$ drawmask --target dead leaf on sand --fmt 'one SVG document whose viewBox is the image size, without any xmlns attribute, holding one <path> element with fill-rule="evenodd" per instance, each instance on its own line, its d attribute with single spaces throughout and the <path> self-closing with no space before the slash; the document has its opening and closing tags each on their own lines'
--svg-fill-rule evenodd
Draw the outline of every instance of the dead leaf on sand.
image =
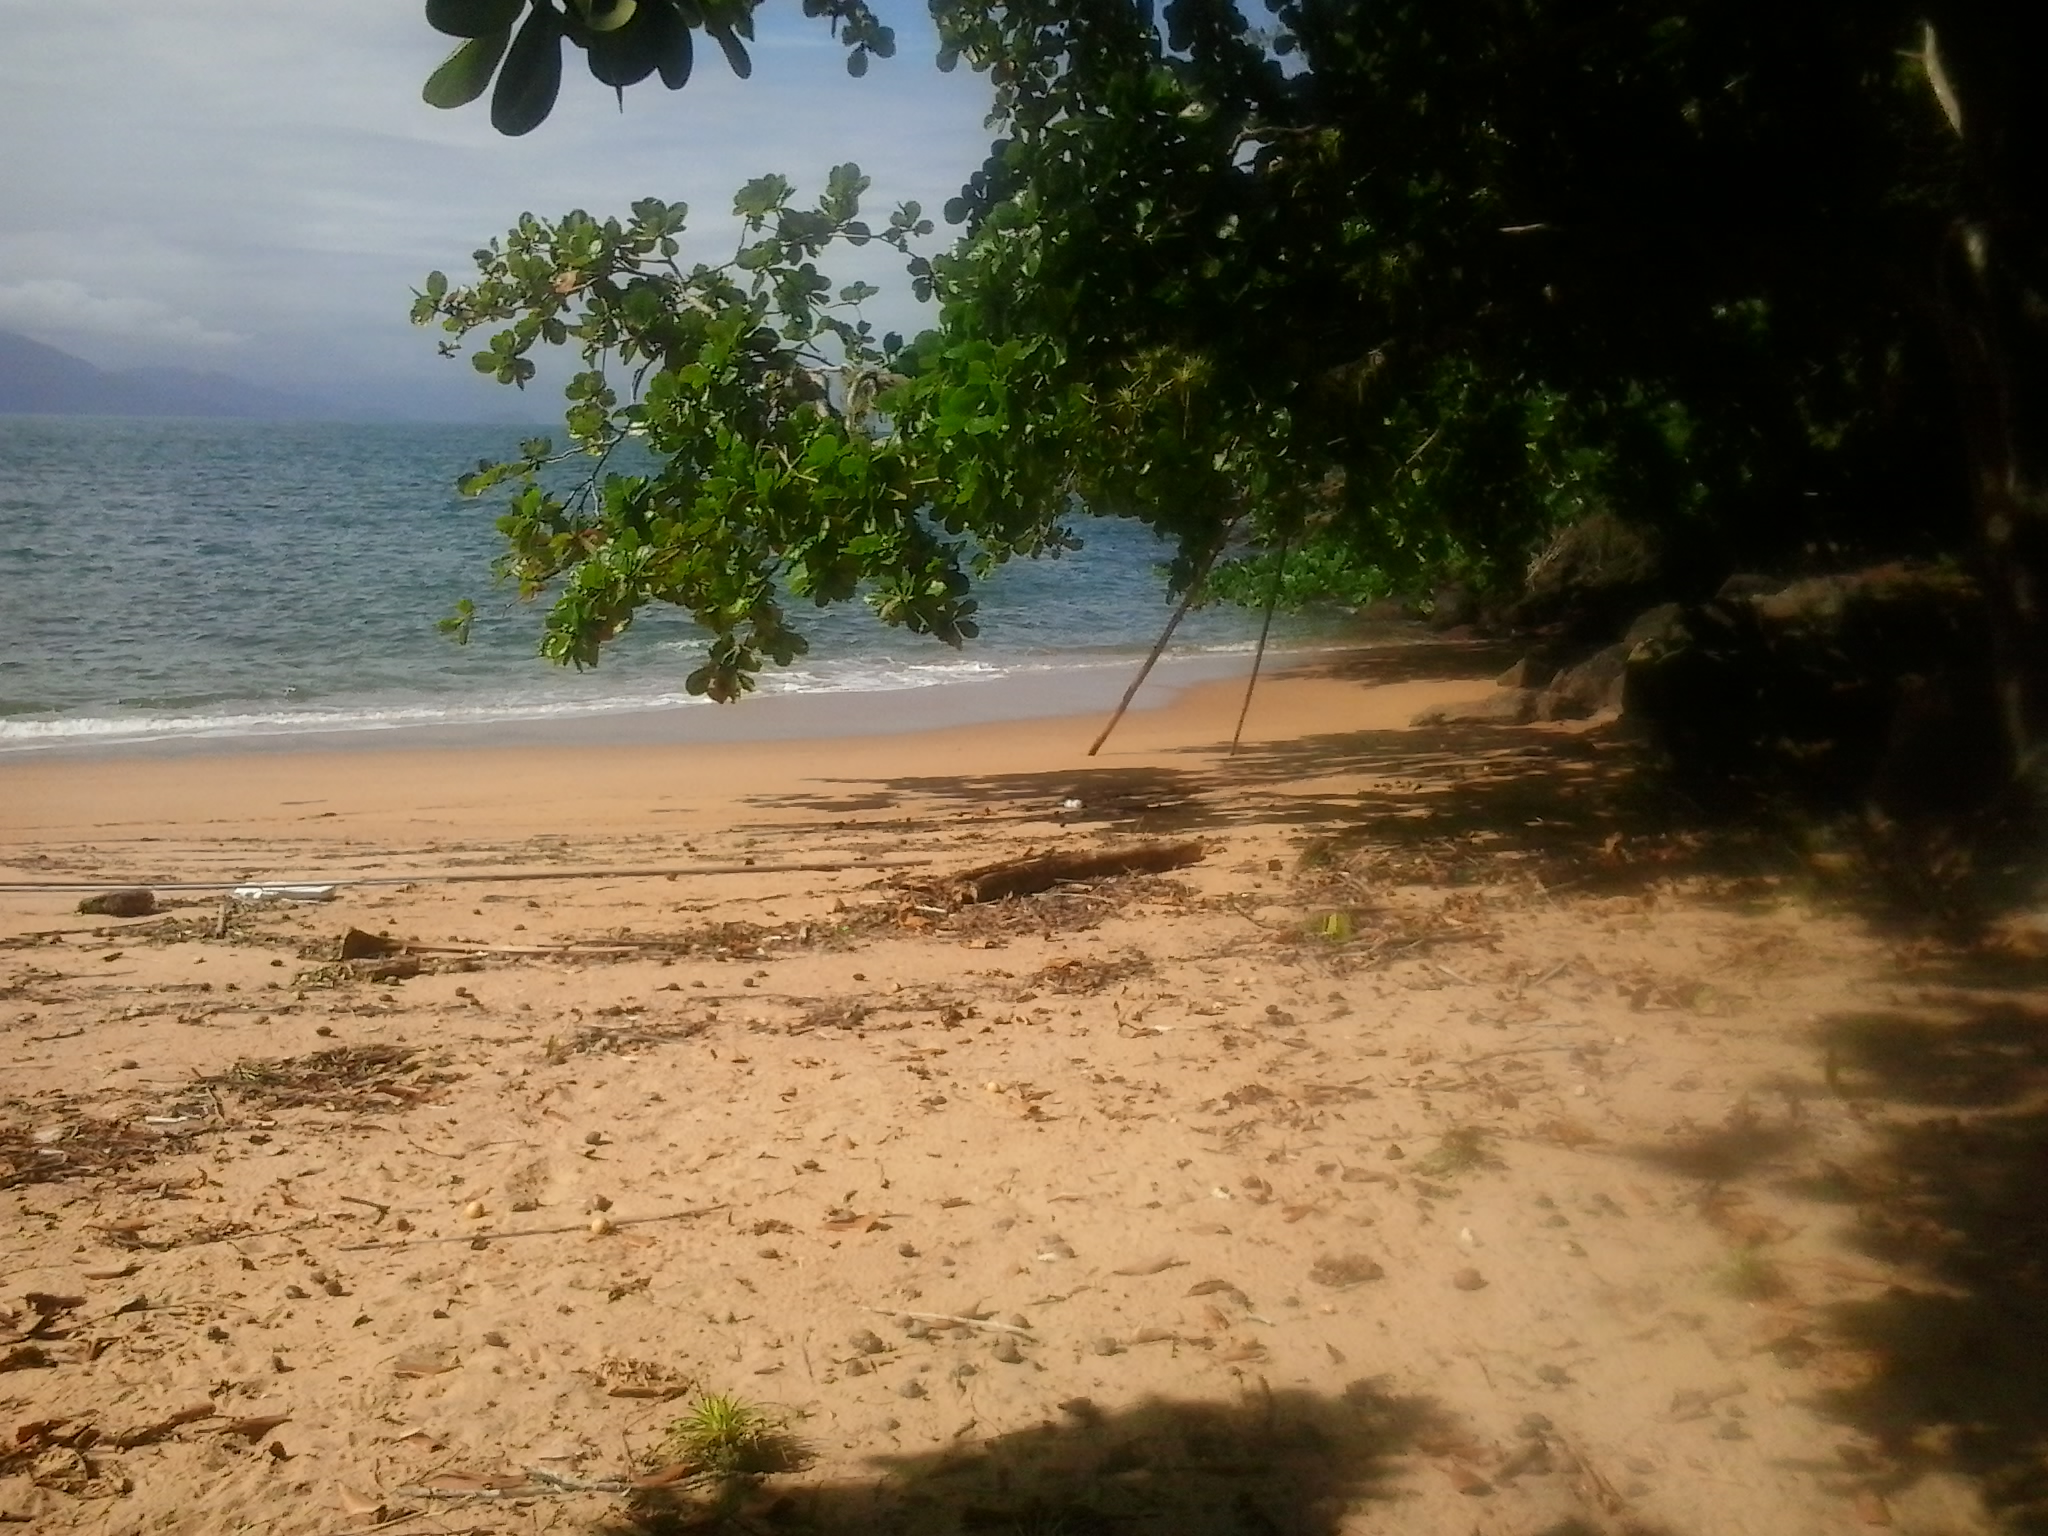
<svg viewBox="0 0 2048 1536">
<path fill-rule="evenodd" d="M 825 1230 L 860 1233 L 891 1230 L 880 1215 L 870 1213 L 855 1213 L 833 1218 L 824 1223 Z"/>
<path fill-rule="evenodd" d="M 1111 1273 L 1126 1277 L 1141 1277 L 1155 1275 L 1172 1268 L 1184 1266 L 1188 1261 L 1169 1255 L 1162 1255 L 1115 1268 Z"/>
<path fill-rule="evenodd" d="M 1311 1266 L 1310 1277 L 1315 1283 L 1332 1288 L 1342 1288 L 1382 1278 L 1385 1272 L 1382 1266 L 1366 1255 L 1353 1254 L 1349 1255 L 1324 1255 L 1317 1258 Z"/>
<path fill-rule="evenodd" d="M 220 1433 L 237 1435 L 254 1442 L 272 1430 L 290 1421 L 290 1414 L 268 1414 L 236 1418 L 218 1427 Z"/>
<path fill-rule="evenodd" d="M 394 1374 L 409 1377 L 424 1377 L 453 1371 L 460 1363 L 459 1358 L 452 1352 L 421 1347 L 400 1353 L 391 1363 Z"/>
</svg>

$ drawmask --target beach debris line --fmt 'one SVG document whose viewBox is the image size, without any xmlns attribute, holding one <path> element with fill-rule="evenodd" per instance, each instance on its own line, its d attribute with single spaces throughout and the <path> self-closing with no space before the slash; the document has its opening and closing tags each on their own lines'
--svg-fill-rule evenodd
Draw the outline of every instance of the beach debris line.
<svg viewBox="0 0 2048 1536">
<path fill-rule="evenodd" d="M 1040 893 L 1064 884 L 1183 868 L 1201 861 L 1207 851 L 1200 841 L 1146 843 L 1120 848 L 1081 853 L 1046 853 L 1009 859 L 959 872 L 939 884 L 944 894 L 954 905 L 969 905 Z"/>
<path fill-rule="evenodd" d="M 426 1070 L 415 1048 L 397 1044 L 366 1044 L 336 1047 L 293 1058 L 239 1060 L 222 1073 L 199 1080 L 198 1086 L 232 1090 L 244 1100 L 258 1101 L 269 1107 L 329 1106 L 345 1096 L 352 1110 L 404 1108 L 426 1099 L 439 1086 L 458 1080 L 456 1075 Z"/>
<path fill-rule="evenodd" d="M 418 883 L 516 883 L 533 881 L 769 874 L 804 872 L 841 872 L 921 866 L 934 861 L 920 855 L 824 861 L 760 862 L 750 858 L 739 862 L 620 867 L 611 866 L 500 870 L 417 871 L 383 876 L 353 876 L 311 885 L 265 885 L 268 890 L 317 890 L 408 885 Z M 25 893 L 48 891 L 103 890 L 104 881 L 0 880 L 0 892 Z M 155 889 L 179 892 L 235 892 L 252 888 L 246 881 L 164 881 Z"/>
</svg>

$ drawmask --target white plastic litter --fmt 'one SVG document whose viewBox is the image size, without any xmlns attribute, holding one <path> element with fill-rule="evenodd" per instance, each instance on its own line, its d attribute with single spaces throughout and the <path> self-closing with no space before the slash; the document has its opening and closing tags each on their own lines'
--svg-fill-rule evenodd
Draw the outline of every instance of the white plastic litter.
<svg viewBox="0 0 2048 1536">
<path fill-rule="evenodd" d="M 305 902 L 323 902 L 333 899 L 337 889 L 336 885 L 246 885 L 235 888 L 229 893 L 234 900 L 253 903 L 263 903 L 284 901 Z"/>
</svg>

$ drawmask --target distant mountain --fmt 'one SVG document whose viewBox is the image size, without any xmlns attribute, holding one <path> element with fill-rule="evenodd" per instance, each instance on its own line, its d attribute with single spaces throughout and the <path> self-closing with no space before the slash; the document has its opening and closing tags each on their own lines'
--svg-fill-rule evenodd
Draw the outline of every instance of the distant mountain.
<svg viewBox="0 0 2048 1536">
<path fill-rule="evenodd" d="M 313 399 L 258 386 L 221 374 L 170 367 L 110 371 L 15 333 L 0 332 L 0 414 L 221 417 L 281 420 L 332 418 L 336 408 Z"/>
</svg>

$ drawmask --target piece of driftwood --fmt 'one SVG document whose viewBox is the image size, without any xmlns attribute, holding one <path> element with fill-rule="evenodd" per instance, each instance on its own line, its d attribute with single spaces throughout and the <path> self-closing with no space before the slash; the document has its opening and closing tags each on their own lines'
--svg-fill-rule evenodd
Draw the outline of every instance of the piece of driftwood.
<svg viewBox="0 0 2048 1536">
<path fill-rule="evenodd" d="M 1147 843 L 1124 848 L 1082 853 L 1052 853 L 1007 860 L 965 871 L 946 879 L 942 888 L 954 903 L 963 905 L 996 901 L 1006 897 L 1035 894 L 1067 882 L 1092 880 L 1137 873 L 1154 873 L 1189 866 L 1202 860 L 1206 850 L 1198 840 L 1172 843 Z"/>
</svg>

